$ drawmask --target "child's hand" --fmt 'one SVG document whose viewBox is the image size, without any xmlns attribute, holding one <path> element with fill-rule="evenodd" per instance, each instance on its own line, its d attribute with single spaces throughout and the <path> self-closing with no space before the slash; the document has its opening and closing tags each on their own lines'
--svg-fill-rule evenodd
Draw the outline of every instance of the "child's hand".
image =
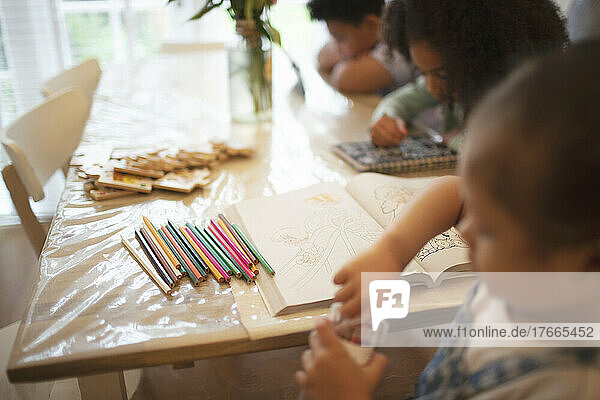
<svg viewBox="0 0 600 400">
<path fill-rule="evenodd" d="M 331 321 L 321 320 L 317 322 L 316 331 L 311 332 L 309 339 L 310 349 L 304 352 L 301 360 L 304 371 L 297 371 L 295 377 L 297 382 L 309 397 L 314 400 L 325 399 L 365 400 L 370 398 L 373 391 L 381 378 L 386 366 L 386 357 L 375 352 L 369 363 L 362 367 L 357 365 L 345 349 L 335 333 Z"/>
<path fill-rule="evenodd" d="M 372 141 L 375 146 L 391 146 L 400 143 L 408 134 L 407 127 L 405 121 L 400 118 L 395 118 L 385 115 L 384 114 L 371 128 L 371 135 Z"/>
<path fill-rule="evenodd" d="M 334 284 L 343 285 L 335 294 L 334 301 L 344 303 L 340 310 L 343 317 L 350 318 L 360 317 L 361 309 L 361 272 L 399 272 L 403 270 L 406 265 L 399 261 L 398 253 L 399 247 L 392 244 L 388 238 L 384 238 L 372 247 L 355 258 L 338 271 L 334 278 Z"/>
</svg>

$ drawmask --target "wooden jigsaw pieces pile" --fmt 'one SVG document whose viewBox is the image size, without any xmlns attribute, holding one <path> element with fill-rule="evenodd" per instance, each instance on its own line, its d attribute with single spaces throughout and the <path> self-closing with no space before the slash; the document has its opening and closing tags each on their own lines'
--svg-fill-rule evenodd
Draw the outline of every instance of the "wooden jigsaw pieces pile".
<svg viewBox="0 0 600 400">
<path fill-rule="evenodd" d="M 163 149 L 145 152 L 136 151 L 131 149 L 114 149 L 108 163 L 102 164 L 84 165 L 79 167 L 79 176 L 89 180 L 84 184 L 84 188 L 91 198 L 98 201 L 131 195 L 137 193 L 149 193 L 154 189 L 160 189 L 179 192 L 188 193 L 199 187 L 203 188 L 211 182 L 209 171 L 230 158 L 251 156 L 254 151 L 248 148 L 235 148 L 221 142 L 211 142 L 209 146 L 193 150 L 173 149 Z"/>
</svg>

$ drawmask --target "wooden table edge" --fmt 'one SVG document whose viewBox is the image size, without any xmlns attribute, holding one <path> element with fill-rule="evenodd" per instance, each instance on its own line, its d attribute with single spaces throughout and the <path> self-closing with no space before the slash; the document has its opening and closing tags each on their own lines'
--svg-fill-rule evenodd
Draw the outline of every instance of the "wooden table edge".
<svg viewBox="0 0 600 400">
<path fill-rule="evenodd" d="M 31 363 L 21 366 L 8 367 L 6 371 L 9 379 L 13 383 L 36 382 L 99 374 L 132 369 L 163 365 L 189 363 L 199 360 L 224 356 L 236 355 L 308 345 L 308 330 L 281 336 L 256 340 L 244 339 L 235 340 L 231 342 L 185 346 L 173 349 L 145 350 L 129 354 L 94 357 L 93 362 L 85 358 L 73 360 L 35 364 Z"/>
</svg>

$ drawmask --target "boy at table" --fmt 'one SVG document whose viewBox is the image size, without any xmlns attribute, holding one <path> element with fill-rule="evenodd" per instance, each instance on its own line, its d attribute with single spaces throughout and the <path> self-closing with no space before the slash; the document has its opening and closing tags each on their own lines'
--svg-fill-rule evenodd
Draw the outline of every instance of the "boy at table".
<svg viewBox="0 0 600 400">
<path fill-rule="evenodd" d="M 378 92 L 385 94 L 398 87 L 405 85 L 412 77 L 412 67 L 398 51 L 389 51 L 387 46 L 382 43 L 379 36 L 380 16 L 384 6 L 384 0 L 310 0 L 307 5 L 312 18 L 325 22 L 332 38 L 320 51 L 318 55 L 318 64 L 319 70 L 331 85 L 342 91 L 353 92 Z"/>
</svg>

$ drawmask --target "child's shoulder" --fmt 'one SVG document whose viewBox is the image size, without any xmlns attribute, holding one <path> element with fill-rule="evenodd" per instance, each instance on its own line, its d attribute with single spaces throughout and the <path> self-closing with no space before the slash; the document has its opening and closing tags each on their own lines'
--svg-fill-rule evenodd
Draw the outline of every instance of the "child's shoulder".
<svg viewBox="0 0 600 400">
<path fill-rule="evenodd" d="M 502 351 L 502 358 L 495 362 L 472 372 L 471 379 L 475 381 L 492 381 L 492 374 L 497 379 L 500 375 L 511 379 L 500 379 L 491 387 L 476 394 L 472 399 L 483 400 L 518 398 L 535 400 L 572 399 L 596 399 L 600 397 L 600 352 L 596 349 L 584 349 L 578 348 L 564 349 L 544 348 L 532 349 L 479 349 L 479 351 Z"/>
<path fill-rule="evenodd" d="M 542 399 L 565 399 L 572 398 L 583 399 L 600 398 L 600 348 L 582 348 L 576 347 L 568 348 L 546 347 L 470 347 L 465 349 L 462 359 L 464 371 L 473 393 L 478 393 L 474 398 L 480 399 L 513 398 Z M 507 312 L 505 302 L 491 295 L 486 285 L 480 285 L 472 295 L 466 310 L 471 322 L 511 322 L 511 317 Z"/>
</svg>

